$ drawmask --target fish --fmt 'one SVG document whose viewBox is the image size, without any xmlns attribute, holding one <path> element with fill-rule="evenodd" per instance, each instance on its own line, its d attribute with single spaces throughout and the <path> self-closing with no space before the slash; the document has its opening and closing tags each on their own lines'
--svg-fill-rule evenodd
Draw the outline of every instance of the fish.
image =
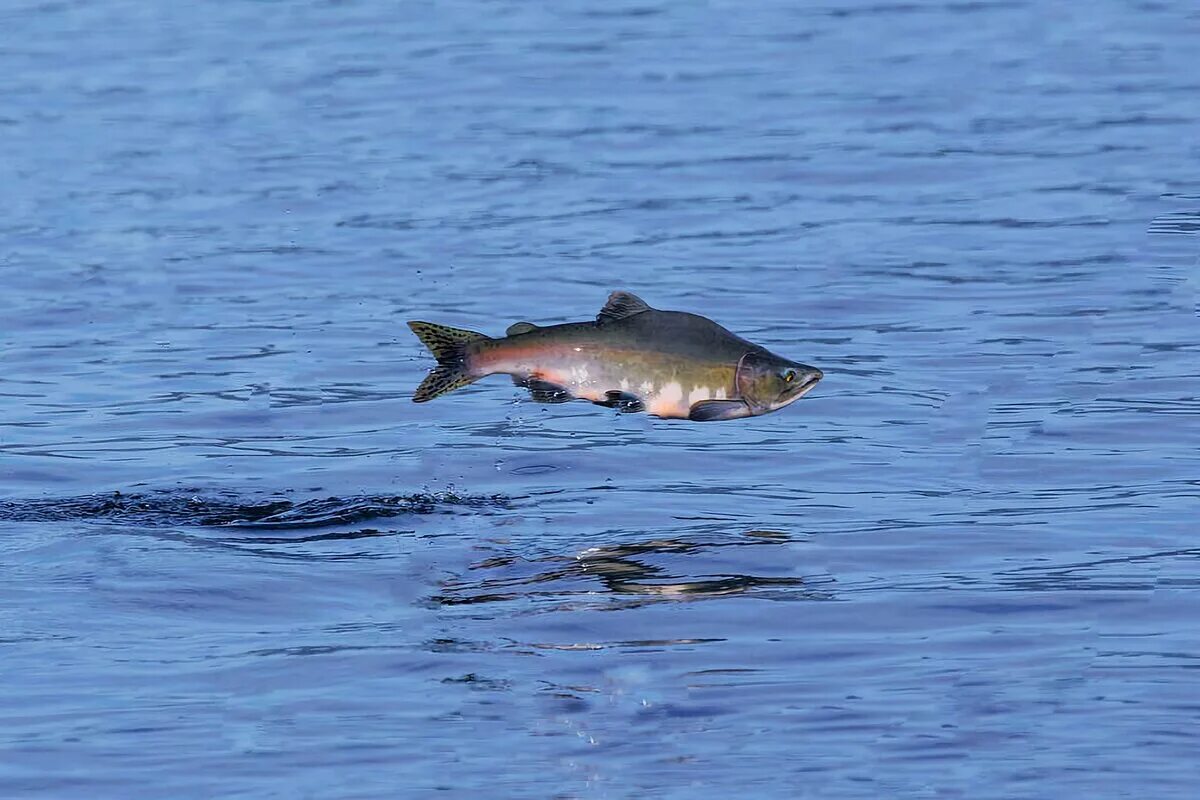
<svg viewBox="0 0 1200 800">
<path fill-rule="evenodd" d="M 529 389 L 534 402 L 559 403 L 580 399 L 628 413 L 645 412 L 656 417 L 706 422 L 759 416 L 784 408 L 809 393 L 823 376 L 821 369 L 781 357 L 740 337 L 706 317 L 690 313 L 655 309 L 629 291 L 613 291 L 594 321 L 542 326 L 523 321 L 509 326 L 504 337 L 495 338 L 476 332 L 423 321 L 409 321 L 408 326 L 438 361 L 411 398 L 421 404 L 493 374 L 508 374 L 516 385 Z"/>
</svg>

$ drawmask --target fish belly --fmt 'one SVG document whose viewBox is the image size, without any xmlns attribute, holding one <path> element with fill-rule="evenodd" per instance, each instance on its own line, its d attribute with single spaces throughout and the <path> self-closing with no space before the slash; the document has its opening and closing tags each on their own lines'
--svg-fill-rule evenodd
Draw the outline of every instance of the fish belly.
<svg viewBox="0 0 1200 800">
<path fill-rule="evenodd" d="M 724 385 L 713 386 L 708 384 L 724 382 L 702 372 L 690 375 L 688 370 L 673 370 L 668 372 L 649 370 L 639 370 L 635 368 L 614 372 L 606 382 L 610 389 L 641 399 L 647 413 L 664 418 L 688 418 L 692 405 L 705 400 L 726 399 L 729 392 Z"/>
<path fill-rule="evenodd" d="M 644 400 L 647 412 L 653 415 L 666 418 L 687 418 L 693 405 L 698 402 L 717 399 L 727 399 L 728 393 L 724 387 L 711 387 L 698 380 L 681 380 L 675 379 L 655 388 Z"/>
<path fill-rule="evenodd" d="M 657 365 L 653 359 L 600 352 L 575 351 L 573 347 L 543 348 L 526 350 L 513 348 L 481 361 L 477 367 L 487 372 L 508 374 L 520 380 L 537 380 L 561 386 L 576 397 L 594 402 L 605 402 L 610 392 L 618 392 L 640 399 L 648 413 L 663 418 L 687 418 L 693 404 L 706 400 L 727 399 L 732 387 L 734 367 L 730 365 L 727 376 L 720 370 L 690 368 L 688 364 Z"/>
<path fill-rule="evenodd" d="M 575 397 L 598 402 L 603 401 L 613 379 L 602 360 L 572 352 L 572 348 L 510 348 L 495 355 L 489 354 L 478 361 L 476 368 L 488 374 L 506 374 L 522 381 L 536 380 L 560 386 L 568 391 Z"/>
</svg>

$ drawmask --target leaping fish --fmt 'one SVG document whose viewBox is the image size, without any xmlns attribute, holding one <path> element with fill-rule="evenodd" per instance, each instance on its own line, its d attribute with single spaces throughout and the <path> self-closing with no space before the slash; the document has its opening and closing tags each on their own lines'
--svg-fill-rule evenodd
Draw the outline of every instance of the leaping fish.
<svg viewBox="0 0 1200 800">
<path fill-rule="evenodd" d="M 631 293 L 614 291 L 594 321 L 543 326 L 518 321 L 500 338 L 428 322 L 411 321 L 407 324 L 439 361 L 412 396 L 420 404 L 493 374 L 509 374 L 516 385 L 528 388 L 536 402 L 555 403 L 581 399 L 627 412 L 643 411 L 659 417 L 707 421 L 726 420 L 765 414 L 787 406 L 809 392 L 824 375 L 818 368 L 785 359 L 736 335 L 707 318 L 690 313 L 656 310 Z"/>
</svg>

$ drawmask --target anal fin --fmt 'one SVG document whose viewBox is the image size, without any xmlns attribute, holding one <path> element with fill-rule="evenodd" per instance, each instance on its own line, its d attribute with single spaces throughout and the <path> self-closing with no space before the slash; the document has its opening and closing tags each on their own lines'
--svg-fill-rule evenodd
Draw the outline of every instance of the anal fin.
<svg viewBox="0 0 1200 800">
<path fill-rule="evenodd" d="M 751 408 L 742 400 L 706 400 L 692 404 L 689 410 L 688 420 L 702 422 L 727 420 L 751 416 Z"/>
</svg>

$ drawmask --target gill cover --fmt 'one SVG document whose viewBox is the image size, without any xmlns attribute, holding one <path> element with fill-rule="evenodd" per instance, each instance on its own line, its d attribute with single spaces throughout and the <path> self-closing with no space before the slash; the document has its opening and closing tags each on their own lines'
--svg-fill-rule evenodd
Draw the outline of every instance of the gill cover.
<svg viewBox="0 0 1200 800">
<path fill-rule="evenodd" d="M 768 381 L 774 370 L 774 364 L 766 354 L 753 351 L 744 354 L 739 361 L 735 373 L 735 383 L 738 397 L 747 404 L 755 415 L 769 411 L 770 395 L 764 383 Z"/>
</svg>

